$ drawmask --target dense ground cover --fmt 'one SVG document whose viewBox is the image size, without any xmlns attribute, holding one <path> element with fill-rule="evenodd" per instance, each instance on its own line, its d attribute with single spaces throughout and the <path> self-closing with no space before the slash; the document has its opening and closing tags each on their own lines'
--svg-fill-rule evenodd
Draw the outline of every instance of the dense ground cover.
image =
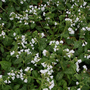
<svg viewBox="0 0 90 90">
<path fill-rule="evenodd" d="M 90 4 L 89 0 L 1 0 L 0 3 L 0 90 L 90 90 L 90 76 L 89 72 L 90 58 L 90 9 Z"/>
</svg>

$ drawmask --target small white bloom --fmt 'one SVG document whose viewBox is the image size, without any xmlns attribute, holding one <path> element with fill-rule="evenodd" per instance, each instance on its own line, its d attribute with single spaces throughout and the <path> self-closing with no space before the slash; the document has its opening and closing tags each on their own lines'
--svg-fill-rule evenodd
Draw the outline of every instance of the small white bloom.
<svg viewBox="0 0 90 90">
<path fill-rule="evenodd" d="M 15 19 L 13 18 L 13 17 L 9 19 L 11 20 Z"/>
<path fill-rule="evenodd" d="M 3 81 L 6 83 L 7 83 L 7 80 Z"/>
<path fill-rule="evenodd" d="M 42 38 L 41 36 L 42 39 L 45 35 L 44 34 L 44 33 L 41 33 Z"/>
<path fill-rule="evenodd" d="M 50 83 L 51 85 L 49 87 L 50 90 L 54 87 L 54 81 L 53 79 Z"/>
<path fill-rule="evenodd" d="M 69 53 L 74 53 L 75 51 L 74 50 L 70 50 Z"/>
<path fill-rule="evenodd" d="M 76 82 L 76 85 L 80 84 L 78 83 L 80 82 Z"/>
<path fill-rule="evenodd" d="M 45 12 L 43 12 L 43 16 L 45 16 Z"/>
<path fill-rule="evenodd" d="M 21 77 L 21 81 L 22 80 L 25 78 Z"/>
<path fill-rule="evenodd" d="M 47 50 L 43 50 L 43 55 L 46 56 L 46 54 Z"/>
<path fill-rule="evenodd" d="M 85 46 L 84 42 L 82 45 L 83 46 Z"/>
<path fill-rule="evenodd" d="M 16 33 L 13 33 L 13 36 L 16 36 Z"/>
<path fill-rule="evenodd" d="M 3 37 L 5 34 L 5 32 L 3 30 L 2 33 Z"/>
<path fill-rule="evenodd" d="M 5 2 L 5 0 L 2 0 L 2 2 Z"/>
<path fill-rule="evenodd" d="M 79 68 L 78 62 L 76 62 L 76 70 L 78 73 L 80 69 Z"/>
<path fill-rule="evenodd" d="M 23 4 L 23 1 L 19 2 L 22 4 Z"/>
<path fill-rule="evenodd" d="M 8 84 L 12 82 L 10 81 L 8 81 Z"/>
<path fill-rule="evenodd" d="M 11 73 L 12 76 L 15 76 L 15 73 Z"/>
<path fill-rule="evenodd" d="M 83 26 L 82 30 L 85 31 L 86 30 Z"/>
<path fill-rule="evenodd" d="M 72 28 L 68 28 L 69 34 L 74 34 L 74 30 Z"/>
<path fill-rule="evenodd" d="M 15 78 L 15 77 L 11 77 L 13 81 Z"/>
<path fill-rule="evenodd" d="M 83 65 L 83 67 L 86 71 L 87 70 L 87 66 L 85 65 Z"/>
<path fill-rule="evenodd" d="M 15 52 L 16 51 L 11 51 L 13 52 L 10 52 L 11 57 Z"/>
<path fill-rule="evenodd" d="M 77 90 L 81 90 L 79 87 Z"/>
<path fill-rule="evenodd" d="M 0 75 L 0 78 L 2 78 L 2 75 Z"/>
<path fill-rule="evenodd" d="M 24 82 L 27 83 L 27 79 L 25 79 Z"/>
<path fill-rule="evenodd" d="M 44 88 L 43 90 L 48 90 L 48 88 Z"/>
<path fill-rule="evenodd" d="M 68 87 L 68 90 L 70 90 L 70 87 Z"/>
<path fill-rule="evenodd" d="M 17 74 L 16 77 L 19 78 L 21 77 Z"/>
<path fill-rule="evenodd" d="M 42 6 L 41 11 L 44 11 L 46 9 L 43 7 Z"/>
<path fill-rule="evenodd" d="M 84 6 L 88 3 L 86 2 L 84 2 L 83 5 Z"/>
<path fill-rule="evenodd" d="M 56 41 L 56 45 L 59 45 L 59 41 Z"/>
<path fill-rule="evenodd" d="M 83 61 L 80 59 L 76 62 L 81 63 Z"/>
<path fill-rule="evenodd" d="M 27 67 L 24 71 L 28 71 L 30 68 L 31 67 Z"/>
<path fill-rule="evenodd" d="M 57 22 L 55 22 L 55 25 L 57 25 Z"/>
<path fill-rule="evenodd" d="M 61 39 L 60 43 L 63 44 L 63 41 Z"/>
<path fill-rule="evenodd" d="M 44 70 L 40 70 L 41 73 L 44 74 L 49 71 L 46 69 Z"/>
<path fill-rule="evenodd" d="M 69 21 L 72 22 L 72 19 L 68 18 L 65 18 L 65 21 Z"/>
</svg>

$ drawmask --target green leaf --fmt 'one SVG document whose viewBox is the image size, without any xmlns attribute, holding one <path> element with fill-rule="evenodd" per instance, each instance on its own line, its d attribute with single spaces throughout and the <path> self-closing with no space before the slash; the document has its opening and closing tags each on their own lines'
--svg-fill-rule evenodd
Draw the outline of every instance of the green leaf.
<svg viewBox="0 0 90 90">
<path fill-rule="evenodd" d="M 73 75 L 75 76 L 77 80 L 81 80 L 82 77 L 78 74 Z"/>
<path fill-rule="evenodd" d="M 4 53 L 4 49 L 2 45 L 0 48 L 2 53 Z"/>
<path fill-rule="evenodd" d="M 50 27 L 48 26 L 43 27 L 46 29 L 50 29 Z"/>
<path fill-rule="evenodd" d="M 20 86 L 19 84 L 18 84 L 14 86 L 14 90 L 18 90 Z"/>
<path fill-rule="evenodd" d="M 81 41 L 75 41 L 74 44 L 74 48 L 78 48 L 81 44 Z"/>
<path fill-rule="evenodd" d="M 17 11 L 18 10 L 19 12 L 20 8 L 21 7 L 15 7 Z"/>
<path fill-rule="evenodd" d="M 22 58 L 20 58 L 16 59 L 13 63 L 15 64 L 19 64 L 24 60 Z"/>
<path fill-rule="evenodd" d="M 72 68 L 68 68 L 63 72 L 66 74 L 74 74 L 75 73 L 73 69 Z"/>
<path fill-rule="evenodd" d="M 63 78 L 63 74 L 64 76 L 63 72 L 58 72 L 56 76 L 56 80 L 58 81 Z"/>
<path fill-rule="evenodd" d="M 18 90 L 27 90 L 25 85 L 20 89 Z"/>
<path fill-rule="evenodd" d="M 37 25 L 34 23 L 32 24 L 31 25 L 31 29 L 35 29 L 33 28 Z"/>
<path fill-rule="evenodd" d="M 9 85 L 5 85 L 5 87 L 3 87 L 3 90 L 11 90 L 11 87 Z"/>
<path fill-rule="evenodd" d="M 32 79 L 29 75 L 28 77 L 27 80 L 28 78 L 28 82 L 29 84 L 32 80 Z"/>
<path fill-rule="evenodd" d="M 73 86 L 69 89 L 72 90 L 76 90 L 76 88 L 77 87 Z"/>
<path fill-rule="evenodd" d="M 0 1 L 0 7 L 2 7 L 2 1 Z"/>
<path fill-rule="evenodd" d="M 11 63 L 6 61 L 0 61 L 1 67 L 5 70 L 9 69 L 11 65 Z"/>
<path fill-rule="evenodd" d="M 38 77 L 37 71 L 35 69 L 34 71 L 33 69 L 32 74 L 34 77 Z"/>
<path fill-rule="evenodd" d="M 63 90 L 66 90 L 67 86 L 67 82 L 65 80 L 61 79 L 58 84 L 61 86 L 63 86 Z"/>
</svg>

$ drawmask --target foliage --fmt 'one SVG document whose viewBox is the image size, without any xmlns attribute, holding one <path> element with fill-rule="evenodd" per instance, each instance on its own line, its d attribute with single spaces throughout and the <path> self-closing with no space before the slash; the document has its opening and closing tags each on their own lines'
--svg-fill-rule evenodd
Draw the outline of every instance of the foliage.
<svg viewBox="0 0 90 90">
<path fill-rule="evenodd" d="M 1 0 L 0 3 L 0 90 L 89 90 L 90 88 L 90 66 L 89 68 L 90 62 L 90 35 L 89 37 L 90 31 L 90 17 L 89 19 L 90 13 L 90 4 L 89 0 L 56 0 Z"/>
</svg>

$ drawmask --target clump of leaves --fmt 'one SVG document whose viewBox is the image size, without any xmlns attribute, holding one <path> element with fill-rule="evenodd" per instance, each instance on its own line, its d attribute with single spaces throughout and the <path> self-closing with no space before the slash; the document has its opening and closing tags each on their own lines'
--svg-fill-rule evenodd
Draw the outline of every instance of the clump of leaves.
<svg viewBox="0 0 90 90">
<path fill-rule="evenodd" d="M 38 1 L 30 0 L 1 0 L 0 3 L 0 57 L 0 89 L 3 90 L 57 90 L 89 90 L 90 88 L 90 78 L 89 69 L 90 59 L 89 61 L 90 55 L 90 48 L 89 46 L 90 42 L 89 31 L 90 33 L 89 14 L 89 8 L 90 8 L 89 4 L 90 4 L 88 0 L 84 1 L 81 0 L 77 1 L 71 0 L 67 1 L 63 0 L 36 0 Z"/>
</svg>

